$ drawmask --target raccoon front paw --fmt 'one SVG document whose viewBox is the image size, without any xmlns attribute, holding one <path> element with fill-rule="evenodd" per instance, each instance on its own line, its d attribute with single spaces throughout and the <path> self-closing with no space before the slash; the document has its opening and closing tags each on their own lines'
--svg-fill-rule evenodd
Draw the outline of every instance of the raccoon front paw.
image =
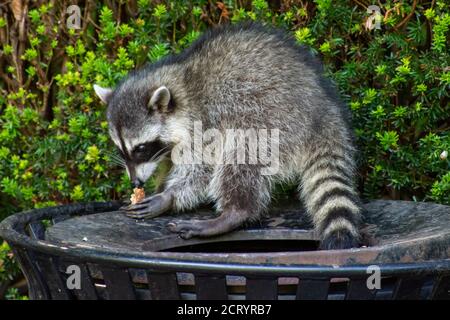
<svg viewBox="0 0 450 320">
<path fill-rule="evenodd" d="M 213 219 L 199 220 L 190 220 L 174 221 L 166 225 L 171 232 L 179 233 L 180 237 L 184 239 L 189 239 L 195 236 L 200 237 L 208 237 L 220 235 L 231 231 L 242 225 L 248 218 L 248 213 L 245 211 L 229 210 L 225 210 L 219 217 Z"/>
<path fill-rule="evenodd" d="M 347 249 L 352 248 L 359 247 L 359 242 L 358 238 L 353 235 L 349 230 L 343 229 L 339 229 L 331 232 L 325 236 L 320 245 L 319 250 L 332 250 Z"/>
<path fill-rule="evenodd" d="M 169 194 L 163 192 L 158 194 L 147 197 L 138 203 L 129 205 L 121 209 L 125 211 L 127 216 L 135 219 L 139 219 L 152 218 L 160 215 L 168 210 L 172 207 L 173 197 Z"/>
<path fill-rule="evenodd" d="M 197 220 L 191 220 L 189 221 L 174 221 L 167 224 L 167 227 L 171 232 L 178 233 L 181 238 L 186 240 L 191 238 L 195 236 L 207 236 L 209 226 L 205 225 L 205 221 Z"/>
</svg>

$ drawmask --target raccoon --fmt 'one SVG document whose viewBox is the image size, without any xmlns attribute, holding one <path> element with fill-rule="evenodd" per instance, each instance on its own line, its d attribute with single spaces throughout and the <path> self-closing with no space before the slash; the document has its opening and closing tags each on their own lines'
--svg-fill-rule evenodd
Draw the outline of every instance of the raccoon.
<svg viewBox="0 0 450 320">
<path fill-rule="evenodd" d="M 360 239 L 359 227 L 361 215 L 361 207 L 355 184 L 355 148 L 348 113 L 333 84 L 323 76 L 323 70 L 320 62 L 307 47 L 299 45 L 283 31 L 257 23 L 243 23 L 212 28 L 197 39 L 190 47 L 179 54 L 169 56 L 130 73 L 113 89 L 93 86 L 101 101 L 106 102 L 110 136 L 124 158 L 128 174 L 134 186 L 139 188 L 151 176 L 160 161 L 171 154 L 179 145 L 192 146 L 192 122 L 200 122 L 205 129 L 215 129 L 222 133 L 231 128 L 279 128 L 279 170 L 274 174 L 262 174 L 261 163 L 235 163 L 228 161 L 224 163 L 208 164 L 200 162 L 174 164 L 167 178 L 162 192 L 148 197 L 139 203 L 125 208 L 129 217 L 140 218 L 154 217 L 170 210 L 180 211 L 192 209 L 205 202 L 214 202 L 220 215 L 216 219 L 174 221 L 168 224 L 168 229 L 186 239 L 193 237 L 209 237 L 232 231 L 245 223 L 259 218 L 269 207 L 273 182 L 294 181 L 298 183 L 299 196 L 321 240 L 321 249 L 342 249 L 358 246 Z M 236 147 L 226 141 L 221 152 L 226 159 L 236 156 Z M 253 146 L 246 142 L 244 149 L 248 152 Z M 194 152 L 195 159 L 202 157 Z"/>
</svg>

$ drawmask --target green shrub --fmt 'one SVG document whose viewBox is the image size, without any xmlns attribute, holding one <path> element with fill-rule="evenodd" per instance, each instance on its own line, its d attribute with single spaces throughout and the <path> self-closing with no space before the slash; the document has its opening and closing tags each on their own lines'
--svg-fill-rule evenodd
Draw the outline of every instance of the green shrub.
<svg viewBox="0 0 450 320">
<path fill-rule="evenodd" d="M 450 17 L 448 0 L 403 2 L 386 1 L 381 8 L 381 29 L 368 30 L 363 26 L 369 15 L 366 10 L 367 1 L 341 1 L 317 0 L 312 3 L 303 1 L 181 1 L 115 1 L 111 8 L 104 5 L 112 1 L 78 1 L 83 16 L 81 30 L 69 29 L 64 22 L 68 16 L 62 3 L 52 4 L 39 0 L 30 2 L 28 12 L 17 6 L 0 6 L 0 220 L 13 212 L 75 201 L 107 200 L 120 198 L 129 192 L 130 184 L 123 170 L 116 163 L 105 120 L 105 108 L 93 94 L 92 84 L 112 86 L 129 71 L 168 54 L 179 52 L 189 46 L 208 26 L 247 19 L 259 20 L 286 29 L 301 43 L 309 45 L 325 61 L 327 73 L 335 80 L 352 111 L 357 140 L 360 150 L 360 189 L 366 198 L 429 200 L 450 204 L 450 162 L 443 151 L 450 151 L 450 113 L 449 100 L 450 72 L 449 35 Z M 0 280 L 15 267 L 1 262 L 6 258 L 0 255 Z M 16 19 L 25 16 L 25 31 Z"/>
</svg>

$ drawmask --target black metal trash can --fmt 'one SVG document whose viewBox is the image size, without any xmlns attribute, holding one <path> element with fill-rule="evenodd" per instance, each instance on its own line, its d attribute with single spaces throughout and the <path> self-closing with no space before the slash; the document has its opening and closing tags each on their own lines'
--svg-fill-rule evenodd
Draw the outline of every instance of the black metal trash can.
<svg viewBox="0 0 450 320">
<path fill-rule="evenodd" d="M 118 211 L 119 203 L 99 203 L 77 204 L 28 211 L 10 216 L 0 224 L 0 236 L 9 243 L 28 281 L 31 299 L 341 299 L 450 299 L 450 207 L 435 204 L 394 201 L 374 201 L 365 205 L 368 212 L 364 230 L 378 242 L 371 247 L 350 250 L 317 251 L 317 238 L 299 209 L 291 208 L 279 209 L 256 226 L 211 239 L 182 240 L 165 229 L 166 223 L 173 219 L 188 219 L 194 216 L 207 217 L 210 211 L 173 216 L 167 215 L 144 221 L 131 220 Z M 80 289 L 69 285 L 73 275 L 79 276 Z M 378 272 L 380 282 L 372 281 Z"/>
</svg>

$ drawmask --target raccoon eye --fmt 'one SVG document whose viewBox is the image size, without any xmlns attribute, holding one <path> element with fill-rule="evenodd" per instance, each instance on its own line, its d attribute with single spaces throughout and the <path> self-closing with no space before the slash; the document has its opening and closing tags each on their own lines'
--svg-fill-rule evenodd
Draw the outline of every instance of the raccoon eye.
<svg viewBox="0 0 450 320">
<path fill-rule="evenodd" d="M 164 147 L 164 145 L 159 141 L 152 141 L 154 142 L 150 142 L 138 145 L 133 150 L 134 159 L 137 161 L 147 161 L 153 157 L 158 155 Z"/>
<path fill-rule="evenodd" d="M 146 145 L 144 144 L 140 144 L 142 145 L 138 145 L 135 149 L 136 152 L 144 152 L 146 149 Z"/>
<path fill-rule="evenodd" d="M 133 150 L 133 157 L 135 161 L 144 161 L 148 160 L 149 157 L 148 152 L 148 147 L 144 144 L 143 144 L 136 146 Z"/>
</svg>

